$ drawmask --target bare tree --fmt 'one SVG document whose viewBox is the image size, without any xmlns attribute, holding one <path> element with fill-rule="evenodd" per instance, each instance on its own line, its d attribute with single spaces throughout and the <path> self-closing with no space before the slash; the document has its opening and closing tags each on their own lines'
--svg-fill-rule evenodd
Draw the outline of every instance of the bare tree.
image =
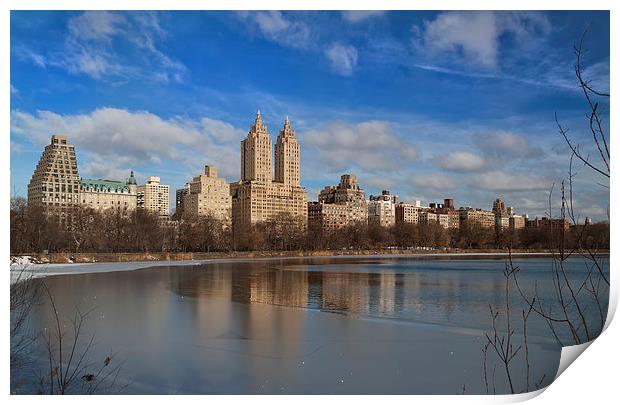
<svg viewBox="0 0 620 405">
<path fill-rule="evenodd" d="M 490 347 L 504 366 L 511 392 L 515 392 L 509 365 L 523 346 L 526 368 L 526 391 L 530 389 L 530 375 L 527 322 L 531 314 L 539 317 L 546 322 L 552 334 L 561 346 L 584 343 L 597 337 L 603 330 L 606 316 L 605 311 L 609 295 L 609 282 L 606 258 L 598 249 L 602 244 L 593 243 L 588 237 L 590 225 L 580 223 L 575 211 L 573 182 L 575 175 L 574 164 L 575 160 L 605 179 L 610 177 L 610 158 L 607 133 L 604 127 L 600 104 L 595 98 L 609 99 L 609 94 L 594 89 L 590 81 L 583 77 L 584 40 L 586 31 L 575 48 L 575 74 L 589 110 L 587 115 L 589 130 L 598 159 L 591 159 L 578 144 L 569 138 L 568 129 L 562 126 L 556 114 L 555 118 L 558 129 L 571 151 L 567 179 L 561 183 L 559 214 L 554 216 L 553 187 L 549 194 L 549 208 L 548 217 L 552 219 L 541 231 L 545 233 L 547 246 L 552 256 L 550 276 L 553 293 L 552 302 L 545 302 L 539 293 L 538 283 L 528 290 L 520 282 L 520 268 L 514 264 L 510 254 L 504 275 L 506 280 L 505 311 L 507 326 L 507 334 L 499 338 L 496 326 L 499 311 L 490 308 L 493 324 L 493 332 L 483 348 L 483 373 L 488 394 L 489 390 L 487 363 Z M 510 326 L 509 287 L 511 280 L 519 296 L 527 304 L 527 310 L 523 310 L 523 345 L 513 348 L 511 340 L 513 331 Z M 580 277 L 569 273 L 568 264 L 571 258 L 581 258 L 585 270 Z M 534 386 L 539 387 L 545 376 Z M 573 227 L 572 233 L 567 229 L 569 224 Z M 605 234 L 604 228 L 597 231 Z M 603 187 L 608 187 L 598 182 Z"/>
<path fill-rule="evenodd" d="M 120 388 L 117 384 L 117 379 L 121 365 L 111 364 L 114 357 L 112 353 L 97 361 L 93 361 L 90 357 L 95 341 L 95 336 L 84 337 L 84 324 L 89 312 L 83 313 L 77 307 L 71 323 L 71 329 L 69 333 L 65 330 L 53 297 L 48 287 L 43 282 L 43 287 L 53 313 L 53 326 L 42 333 L 42 337 L 45 344 L 48 365 L 39 377 L 39 393 L 52 395 L 109 393 Z"/>
</svg>

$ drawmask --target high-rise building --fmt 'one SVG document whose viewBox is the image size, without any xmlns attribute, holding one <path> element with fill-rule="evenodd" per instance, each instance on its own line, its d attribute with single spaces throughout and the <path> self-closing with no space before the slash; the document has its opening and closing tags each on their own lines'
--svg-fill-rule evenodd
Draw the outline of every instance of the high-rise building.
<svg viewBox="0 0 620 405">
<path fill-rule="evenodd" d="M 427 224 L 436 223 L 438 222 L 438 216 L 439 215 L 434 212 L 427 210 L 426 211 L 420 212 L 419 215 L 419 223 L 423 224 Z"/>
<path fill-rule="evenodd" d="M 460 216 L 459 212 L 455 210 L 454 204 L 454 200 L 449 198 L 445 198 L 443 204 L 436 204 L 435 212 L 438 214 L 438 219 L 442 227 L 449 229 L 460 229 Z"/>
<path fill-rule="evenodd" d="M 160 177 L 154 176 L 150 176 L 145 185 L 141 185 L 137 187 L 137 208 L 141 209 L 145 209 L 151 212 L 156 213 L 161 217 L 169 217 L 169 195 L 170 185 L 162 185 L 160 182 Z"/>
<path fill-rule="evenodd" d="M 180 189 L 177 189 L 175 193 L 175 215 L 178 219 L 179 218 L 183 215 L 184 201 L 184 197 L 188 194 L 189 194 L 190 188 L 189 190 L 190 184 L 186 183 L 184 187 Z"/>
<path fill-rule="evenodd" d="M 417 201 L 413 203 L 408 203 L 402 202 L 398 203 L 395 208 L 395 221 L 399 223 L 404 223 L 419 224 L 419 217 L 421 213 L 428 210 L 428 208 L 422 207 L 420 201 Z"/>
<path fill-rule="evenodd" d="M 497 214 L 506 214 L 507 210 L 504 202 L 501 198 L 497 198 L 493 203 L 493 206 L 492 211 Z"/>
<path fill-rule="evenodd" d="M 473 225 L 478 225 L 485 228 L 490 228 L 495 227 L 495 213 L 477 208 L 476 209 L 468 207 L 464 208 L 462 207 L 457 210 L 460 216 L 460 224 L 461 228 L 464 224 Z"/>
<path fill-rule="evenodd" d="M 137 184 L 132 170 L 128 179 L 125 182 L 112 180 L 92 179 L 81 179 L 80 184 L 80 189 L 79 200 L 81 205 L 98 210 L 115 209 L 123 211 L 130 211 L 136 209 L 137 205 Z"/>
<path fill-rule="evenodd" d="M 359 185 L 356 176 L 352 174 L 343 174 L 340 179 L 340 183 L 336 186 L 327 186 L 319 193 L 318 202 L 312 202 L 308 203 L 308 219 L 309 225 L 314 224 L 319 225 L 324 229 L 337 229 L 357 223 L 367 224 L 368 210 L 364 192 Z"/>
<path fill-rule="evenodd" d="M 276 170 L 276 175 L 274 181 L 272 162 L 272 142 L 266 126 L 263 122 L 259 111 L 245 139 L 241 141 L 241 180 L 230 185 L 230 191 L 232 199 L 233 228 L 247 226 L 259 222 L 275 219 L 282 215 L 289 215 L 307 223 L 307 194 L 300 184 L 300 149 L 289 121 L 285 120 L 284 128 L 280 134 L 276 151 L 276 161 L 280 168 Z"/>
<path fill-rule="evenodd" d="M 501 232 L 508 229 L 510 226 L 510 217 L 507 215 L 497 214 L 496 212 L 495 217 L 495 223 L 496 231 Z"/>
<path fill-rule="evenodd" d="M 395 224 L 396 206 L 398 202 L 398 196 L 394 195 L 390 195 L 390 191 L 383 190 L 381 195 L 377 196 L 371 195 L 368 204 L 368 223 L 386 227 L 390 227 Z"/>
<path fill-rule="evenodd" d="M 66 136 L 52 135 L 50 144 L 45 147 L 40 159 L 28 186 L 28 204 L 32 206 L 41 206 L 48 212 L 56 212 L 63 218 L 69 210 L 79 204 L 79 196 L 80 182 L 74 145 L 68 144 Z"/>
<path fill-rule="evenodd" d="M 319 228 L 323 230 L 332 230 L 341 229 L 349 225 L 349 213 L 350 211 L 346 204 L 330 204 L 319 202 L 308 202 L 308 226 L 311 228 Z"/>
<path fill-rule="evenodd" d="M 300 186 L 300 147 L 295 137 L 295 133 L 292 129 L 288 117 L 286 117 L 283 130 L 280 132 L 275 145 L 275 181 L 283 184 Z"/>
<path fill-rule="evenodd" d="M 267 125 L 262 122 L 260 111 L 258 111 L 255 122 L 251 127 L 247 137 L 241 141 L 241 182 L 252 181 L 268 182 L 272 181 L 272 141 L 267 129 Z"/>
<path fill-rule="evenodd" d="M 514 215 L 514 214 L 509 217 L 509 228 L 514 231 L 520 229 L 525 228 L 526 224 L 526 219 L 524 216 L 520 215 Z"/>
<path fill-rule="evenodd" d="M 183 214 L 198 216 L 209 216 L 216 219 L 227 222 L 231 220 L 231 203 L 230 188 L 225 179 L 217 177 L 217 170 L 215 166 L 205 165 L 204 173 L 194 178 L 187 188 L 189 192 L 183 197 Z"/>
</svg>

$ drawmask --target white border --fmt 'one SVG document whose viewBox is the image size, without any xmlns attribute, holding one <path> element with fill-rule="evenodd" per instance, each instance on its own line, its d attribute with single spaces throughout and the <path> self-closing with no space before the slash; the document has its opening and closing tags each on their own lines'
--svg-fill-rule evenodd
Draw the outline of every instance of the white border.
<svg viewBox="0 0 620 405">
<path fill-rule="evenodd" d="M 400 0 L 384 0 L 380 2 L 343 0 L 319 1 L 298 0 L 294 2 L 278 0 L 250 1 L 237 0 L 217 3 L 180 0 L 169 2 L 158 0 L 135 0 L 130 2 L 117 0 L 91 0 L 87 2 L 74 0 L 57 0 L 53 2 L 42 0 L 5 0 L 0 3 L 0 63 L 2 74 L 0 88 L 2 142 L 0 150 L 3 161 L 1 190 L 7 204 L 10 194 L 10 121 L 10 58 L 10 10 L 41 9 L 79 10 L 86 9 L 134 10 L 151 9 L 171 9 L 184 10 L 203 9 L 228 10 L 232 9 L 335 10 L 347 9 L 426 10 L 580 10 L 611 10 L 611 54 L 610 65 L 612 94 L 618 94 L 618 81 L 615 73 L 619 71 L 617 44 L 619 16 L 618 1 L 592 0 L 586 1 L 529 0 L 513 1 L 436 1 L 424 3 Z M 533 403 L 549 402 L 567 404 L 580 403 L 607 403 L 617 398 L 618 386 L 617 376 L 619 360 L 617 342 L 620 342 L 620 328 L 615 321 L 588 350 L 586 355 L 581 357 L 555 382 L 541 395 L 534 399 Z M 209 397 L 185 396 L 179 400 L 195 403 L 207 401 L 214 403 L 250 401 L 254 403 L 285 404 L 292 400 L 301 403 L 354 401 L 359 404 L 385 400 L 397 404 L 409 404 L 413 401 L 444 404 L 454 402 L 475 404 L 513 402 L 533 398 L 536 394 L 489 397 L 481 396 L 350 396 L 345 398 L 323 396 L 317 397 L 301 396 L 294 398 L 282 396 L 213 396 Z M 9 348 L 8 333 L 3 333 L 2 338 L 2 372 L 3 392 L 6 397 L 9 393 Z M 14 397 L 8 398 L 16 403 L 49 402 L 65 401 L 71 403 L 77 403 L 86 400 L 80 397 Z M 163 403 L 180 399 L 160 396 L 124 396 L 113 398 L 115 402 L 146 402 Z M 610 321 L 617 305 L 618 291 L 614 254 L 609 265 L 613 271 L 611 276 Z M 1 248 L 6 261 L 9 255 L 9 216 L 6 206 L 1 216 L 3 224 Z M 2 325 L 9 325 L 8 299 L 9 273 L 7 267 L 5 275 L 4 310 L 2 314 Z M 611 123 L 610 133 L 617 131 L 619 114 L 618 103 L 612 102 L 610 111 Z M 618 243 L 618 219 L 612 215 L 611 221 L 612 252 L 616 251 Z M 615 207 L 618 185 L 616 177 L 611 178 L 610 206 Z M 93 397 L 88 399 L 89 403 L 102 403 L 110 401 L 110 397 Z M 615 142 L 611 142 L 612 155 L 617 148 Z"/>
</svg>

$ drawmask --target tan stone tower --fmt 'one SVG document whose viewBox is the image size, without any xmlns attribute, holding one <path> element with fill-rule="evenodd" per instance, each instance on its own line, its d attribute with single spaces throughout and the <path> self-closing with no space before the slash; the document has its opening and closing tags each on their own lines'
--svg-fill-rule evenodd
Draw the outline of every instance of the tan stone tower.
<svg viewBox="0 0 620 405">
<path fill-rule="evenodd" d="M 247 138 L 241 141 L 241 181 L 263 181 L 268 182 L 272 180 L 272 142 L 268 132 L 267 127 L 262 121 L 261 115 L 259 110 L 256 116 L 255 123 L 251 126 Z"/>
<path fill-rule="evenodd" d="M 188 192 L 183 198 L 183 215 L 196 216 L 209 216 L 227 223 L 231 220 L 231 204 L 230 187 L 223 178 L 219 178 L 216 167 L 211 165 L 205 165 L 204 173 L 196 177 L 189 183 Z"/>
<path fill-rule="evenodd" d="M 46 146 L 28 186 L 28 204 L 41 206 L 48 211 L 52 210 L 63 216 L 72 208 L 79 204 L 80 179 L 78 173 L 76 156 L 74 146 L 68 143 L 66 136 L 52 135 L 50 144 Z"/>
<path fill-rule="evenodd" d="M 286 117 L 283 130 L 279 134 L 275 147 L 275 181 L 289 185 L 297 186 L 300 185 L 300 147 L 295 137 L 295 133 L 292 129 L 288 117 Z"/>
<path fill-rule="evenodd" d="M 232 199 L 232 208 L 233 228 L 242 231 L 245 226 L 264 221 L 272 220 L 289 216 L 297 219 L 305 225 L 307 221 L 307 193 L 300 184 L 300 166 L 299 162 L 300 148 L 287 119 L 283 130 L 278 138 L 276 149 L 276 156 L 275 181 L 273 175 L 271 139 L 263 122 L 259 112 L 247 136 L 241 143 L 241 178 L 239 182 L 230 184 L 230 192 Z"/>
</svg>

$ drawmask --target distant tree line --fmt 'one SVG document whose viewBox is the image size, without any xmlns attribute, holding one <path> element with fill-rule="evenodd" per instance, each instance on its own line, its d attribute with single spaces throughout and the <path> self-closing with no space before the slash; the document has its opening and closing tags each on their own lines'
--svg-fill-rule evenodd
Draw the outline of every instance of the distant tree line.
<svg viewBox="0 0 620 405">
<path fill-rule="evenodd" d="M 446 229 L 435 223 L 425 224 L 399 223 L 390 228 L 360 223 L 338 230 L 328 231 L 312 225 L 306 227 L 302 221 L 289 215 L 283 215 L 273 220 L 234 230 L 219 220 L 208 217 L 178 217 L 175 222 L 161 220 L 157 215 L 144 210 L 136 210 L 128 213 L 112 209 L 101 211 L 79 206 L 73 209 L 69 223 L 63 224 L 53 215 L 46 214 L 41 207 L 28 207 L 25 199 L 18 197 L 11 199 L 10 218 L 11 234 L 10 241 L 12 254 L 51 252 L 105 253 L 271 251 L 369 249 L 401 248 L 406 249 L 426 248 L 493 249 L 517 248 L 536 249 L 546 249 L 561 237 L 566 246 L 593 249 L 609 249 L 609 223 L 602 223 L 572 227 L 567 231 L 545 227 L 512 230 L 496 233 L 494 228 L 486 228 L 473 224 L 463 224 L 460 229 Z"/>
</svg>

